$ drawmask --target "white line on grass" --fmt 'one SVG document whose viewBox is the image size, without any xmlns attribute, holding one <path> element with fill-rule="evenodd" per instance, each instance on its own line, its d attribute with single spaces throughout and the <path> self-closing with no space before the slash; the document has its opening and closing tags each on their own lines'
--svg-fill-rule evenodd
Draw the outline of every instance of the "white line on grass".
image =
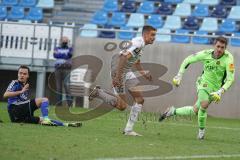
<svg viewBox="0 0 240 160">
<path fill-rule="evenodd" d="M 224 154 L 222 155 L 200 155 L 184 156 L 176 156 L 160 157 L 131 157 L 115 158 L 100 158 L 96 160 L 173 160 L 190 159 L 202 159 L 219 158 L 236 158 L 240 157 L 240 154 Z"/>
</svg>

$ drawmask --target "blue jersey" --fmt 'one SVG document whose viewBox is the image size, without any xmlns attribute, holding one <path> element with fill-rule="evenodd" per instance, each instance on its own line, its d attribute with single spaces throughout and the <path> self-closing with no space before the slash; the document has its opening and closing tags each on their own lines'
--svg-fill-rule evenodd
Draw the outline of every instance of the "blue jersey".
<svg viewBox="0 0 240 160">
<path fill-rule="evenodd" d="M 68 61 L 71 59 L 73 51 L 72 47 L 68 47 L 62 48 L 64 47 L 56 47 L 54 50 L 54 58 L 56 58 L 55 66 L 56 68 L 63 64 L 70 65 L 71 65 L 71 61 Z"/>
<path fill-rule="evenodd" d="M 9 97 L 8 100 L 8 107 L 12 104 L 17 104 L 15 105 L 23 103 L 29 100 L 29 91 L 25 91 L 25 92 L 17 96 L 13 97 Z M 13 80 L 9 85 L 7 89 L 7 91 L 12 92 L 21 91 L 24 86 L 22 83 L 17 80 Z"/>
</svg>

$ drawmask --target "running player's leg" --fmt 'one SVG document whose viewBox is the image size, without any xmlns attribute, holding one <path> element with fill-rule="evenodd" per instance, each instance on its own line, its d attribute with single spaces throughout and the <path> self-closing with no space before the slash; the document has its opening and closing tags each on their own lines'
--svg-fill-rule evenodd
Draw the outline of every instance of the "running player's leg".
<svg viewBox="0 0 240 160">
<path fill-rule="evenodd" d="M 141 136 L 141 135 L 133 131 L 133 127 L 138 118 L 138 116 L 140 113 L 142 109 L 144 101 L 142 94 L 139 87 L 134 87 L 134 92 L 133 90 L 129 90 L 129 92 L 134 99 L 135 102 L 131 108 L 131 109 L 128 120 L 126 126 L 124 130 L 125 135 L 140 136 Z"/>
<path fill-rule="evenodd" d="M 123 90 L 121 89 L 125 86 L 121 87 L 114 87 L 113 89 L 115 93 L 115 94 L 112 93 L 103 89 L 102 89 L 98 86 L 97 86 L 90 92 L 89 99 L 90 101 L 97 97 L 101 99 L 105 102 L 113 107 L 114 107 L 120 110 L 124 110 L 127 106 L 126 105 L 126 101 L 125 103 L 126 96 Z"/>
<path fill-rule="evenodd" d="M 135 122 L 137 121 L 139 113 L 141 112 L 144 101 L 141 90 L 141 88 L 139 85 L 138 87 L 139 81 L 133 72 L 128 72 L 126 76 L 127 80 L 126 83 L 127 89 L 128 87 L 129 92 L 133 98 L 135 103 L 131 106 L 131 110 L 129 116 L 128 121 L 127 123 L 124 131 L 126 135 L 141 136 L 141 135 L 133 131 L 133 127 Z"/>
<path fill-rule="evenodd" d="M 160 116 L 159 121 L 163 121 L 165 118 L 170 117 L 175 115 L 184 116 L 188 116 L 197 115 L 198 111 L 198 110 L 196 106 L 197 105 L 192 105 L 194 106 L 188 106 L 178 107 L 172 106 L 166 109 L 162 115 Z"/>
<path fill-rule="evenodd" d="M 211 102 L 209 94 L 206 90 L 201 89 L 201 90 L 198 91 L 198 99 L 196 103 L 196 105 L 198 109 L 198 124 L 199 128 L 198 139 L 204 139 L 205 131 L 207 116 L 207 109 L 209 105 Z"/>
</svg>

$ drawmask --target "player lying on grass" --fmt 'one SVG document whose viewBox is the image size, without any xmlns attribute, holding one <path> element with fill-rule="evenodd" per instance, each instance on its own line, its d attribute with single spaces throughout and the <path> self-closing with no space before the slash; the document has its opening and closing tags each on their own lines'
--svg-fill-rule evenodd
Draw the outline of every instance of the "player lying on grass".
<svg viewBox="0 0 240 160">
<path fill-rule="evenodd" d="M 143 106 L 144 100 L 140 91 L 137 86 L 139 82 L 135 75 L 131 70 L 132 67 L 135 67 L 143 77 L 144 77 L 151 82 L 152 78 L 149 72 L 145 72 L 142 67 L 140 61 L 141 54 L 143 49 L 146 45 L 154 43 L 156 33 L 156 29 L 151 26 L 144 26 L 142 32 L 142 36 L 132 39 L 131 43 L 131 47 L 126 50 L 123 50 L 119 53 L 114 55 L 111 62 L 111 73 L 112 83 L 114 94 L 102 89 L 98 86 L 94 88 L 92 92 L 90 93 L 89 100 L 91 100 L 96 97 L 100 98 L 112 106 L 120 110 L 125 110 L 128 105 L 126 102 L 125 84 L 133 98 L 135 102 L 131 108 L 130 115 L 126 126 L 124 130 L 125 135 L 137 136 L 141 136 L 141 135 L 133 131 L 134 124 L 137 120 L 138 114 L 140 113 Z"/>
<path fill-rule="evenodd" d="M 41 98 L 29 99 L 29 84 L 27 83 L 29 76 L 30 70 L 26 65 L 25 67 L 24 65 L 19 67 L 18 72 L 18 79 L 16 80 L 12 80 L 3 96 L 4 98 L 8 98 L 8 111 L 11 122 L 21 123 L 32 123 L 37 124 L 39 123 L 45 125 L 63 126 L 80 127 L 82 123 L 65 123 L 55 120 L 49 119 L 48 115 L 49 101 L 47 98 Z M 42 117 L 40 117 L 34 116 L 34 111 L 38 109 L 40 109 L 42 114 Z"/>
<path fill-rule="evenodd" d="M 183 62 L 180 67 L 178 74 L 173 79 L 173 83 L 175 86 L 179 86 L 182 79 L 183 74 L 190 64 L 197 62 L 203 63 L 203 70 L 202 74 L 198 79 L 196 83 L 197 87 L 197 101 L 194 106 L 175 107 L 173 106 L 167 109 L 159 119 L 161 121 L 168 117 L 175 115 L 198 115 L 198 124 L 199 128 L 198 139 L 204 139 L 206 123 L 207 115 L 207 109 L 211 102 L 219 102 L 223 93 L 231 86 L 234 81 L 234 59 L 231 53 L 226 50 L 227 44 L 227 39 L 223 37 L 216 37 L 214 44 L 214 49 L 210 49 L 204 50 L 192 55 L 188 56 Z"/>
</svg>

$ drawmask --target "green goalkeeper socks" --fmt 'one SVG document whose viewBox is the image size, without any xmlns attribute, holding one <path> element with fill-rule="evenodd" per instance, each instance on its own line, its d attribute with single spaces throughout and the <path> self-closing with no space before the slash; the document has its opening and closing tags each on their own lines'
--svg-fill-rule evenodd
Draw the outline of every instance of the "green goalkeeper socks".
<svg viewBox="0 0 240 160">
<path fill-rule="evenodd" d="M 206 125 L 207 114 L 207 110 L 202 108 L 200 108 L 198 112 L 198 124 L 200 129 L 204 129 Z"/>
<path fill-rule="evenodd" d="M 195 113 L 193 109 L 193 106 L 183 106 L 185 107 L 177 108 L 175 111 L 175 115 L 182 115 L 180 116 L 189 115 L 194 115 Z"/>
</svg>

